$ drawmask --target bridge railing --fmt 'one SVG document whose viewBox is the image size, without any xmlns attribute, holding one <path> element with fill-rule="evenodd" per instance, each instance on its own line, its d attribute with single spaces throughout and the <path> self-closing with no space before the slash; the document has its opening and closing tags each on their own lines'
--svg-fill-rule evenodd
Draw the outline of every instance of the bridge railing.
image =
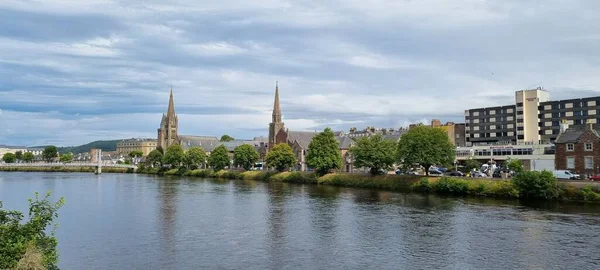
<svg viewBox="0 0 600 270">
<path fill-rule="evenodd" d="M 94 167 L 98 166 L 98 163 L 84 162 L 78 162 L 66 163 L 56 162 L 54 163 L 0 163 L 0 167 Z M 119 164 L 114 164 L 111 162 L 102 162 L 101 166 L 104 167 L 128 168 L 137 168 L 137 165 Z"/>
</svg>

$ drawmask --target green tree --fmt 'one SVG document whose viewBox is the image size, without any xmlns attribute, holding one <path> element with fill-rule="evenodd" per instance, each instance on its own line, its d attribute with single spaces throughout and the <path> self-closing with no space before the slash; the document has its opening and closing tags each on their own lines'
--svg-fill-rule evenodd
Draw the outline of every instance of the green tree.
<svg viewBox="0 0 600 270">
<path fill-rule="evenodd" d="M 27 152 L 23 154 L 23 161 L 26 162 L 31 162 L 34 160 L 34 156 L 33 153 L 29 152 Z"/>
<path fill-rule="evenodd" d="M 43 158 L 48 162 L 50 162 L 55 158 L 58 156 L 57 146 L 46 146 L 42 153 Z"/>
<path fill-rule="evenodd" d="M 22 160 L 23 156 L 23 152 L 21 151 L 17 151 L 16 153 L 15 151 L 15 156 L 17 160 Z"/>
<path fill-rule="evenodd" d="M 465 164 L 465 169 L 470 172 L 470 171 L 474 170 L 472 169 L 478 170 L 481 168 L 482 164 L 478 161 L 474 159 L 470 158 L 472 159 L 468 159 Z"/>
<path fill-rule="evenodd" d="M 161 147 L 163 146 L 159 146 L 155 149 L 158 150 L 163 156 L 165 152 L 163 148 Z"/>
<path fill-rule="evenodd" d="M 543 172 L 533 171 L 523 172 L 516 175 L 511 180 L 516 189 L 519 193 L 519 196 L 523 198 L 538 198 L 551 199 L 559 197 L 559 189 L 557 181 L 552 172 L 544 170 Z"/>
<path fill-rule="evenodd" d="M 341 153 L 339 149 L 339 144 L 334 134 L 330 128 L 326 128 L 323 132 L 320 133 L 312 139 L 309 145 L 306 160 L 307 165 L 315 170 L 319 175 L 323 175 L 327 173 L 331 170 L 342 168 L 342 160 Z"/>
<path fill-rule="evenodd" d="M 153 150 L 153 152 L 152 150 L 146 158 L 146 162 L 152 166 L 160 166 L 162 165 L 163 155 L 161 151 L 157 149 Z"/>
<path fill-rule="evenodd" d="M 510 159 L 508 160 L 507 161 L 507 168 L 510 170 L 515 172 L 516 173 L 520 173 L 524 171 L 524 169 L 521 161 L 517 159 Z"/>
<path fill-rule="evenodd" d="M 60 198 L 56 203 L 51 203 L 49 199 L 51 195 L 49 191 L 44 198 L 41 200 L 35 192 L 35 199 L 29 199 L 29 220 L 21 225 L 24 218 L 24 213 L 17 211 L 11 211 L 2 209 L 2 204 L 0 201 L 0 269 L 13 269 L 26 254 L 28 247 L 35 246 L 35 248 L 41 255 L 42 265 L 47 269 L 58 269 L 57 265 L 58 259 L 57 240 L 54 234 L 56 227 L 55 221 L 58 217 L 57 212 L 60 207 L 64 204 L 64 198 Z M 55 225 L 48 236 L 47 229 L 50 225 Z"/>
<path fill-rule="evenodd" d="M 2 158 L 2 160 L 6 163 L 15 163 L 17 159 L 16 160 L 16 155 L 13 153 L 5 153 Z"/>
<path fill-rule="evenodd" d="M 222 135 L 222 137 L 220 139 L 221 142 L 227 142 L 235 140 L 236 139 L 228 135 Z"/>
<path fill-rule="evenodd" d="M 276 168 L 277 171 L 281 172 L 293 166 L 296 162 L 296 158 L 292 149 L 287 143 L 281 143 L 283 144 L 278 144 L 272 149 L 267 153 L 266 160 L 268 166 Z"/>
<path fill-rule="evenodd" d="M 132 151 L 127 155 L 131 158 L 139 157 L 143 157 L 143 152 L 139 150 L 134 150 Z"/>
<path fill-rule="evenodd" d="M 230 166 L 230 159 L 228 155 L 228 151 L 226 147 L 224 145 L 220 145 L 214 149 L 211 153 L 208 159 L 208 164 L 212 167 L 214 171 L 218 171 L 222 170 L 227 167 Z"/>
<path fill-rule="evenodd" d="M 362 137 L 356 141 L 355 145 L 351 147 L 350 152 L 354 160 L 354 165 L 359 168 L 366 167 L 370 169 L 370 173 L 374 175 L 381 174 L 382 170 L 388 170 L 394 163 L 394 153 L 396 145 L 393 141 L 383 139 L 382 135 L 376 135 L 368 137 Z"/>
<path fill-rule="evenodd" d="M 243 144 L 238 146 L 234 149 L 234 155 L 233 157 L 235 166 L 242 166 L 245 170 L 250 170 L 259 159 L 259 155 L 253 146 L 247 144 Z"/>
<path fill-rule="evenodd" d="M 163 157 L 163 163 L 171 165 L 171 167 L 179 167 L 183 161 L 184 159 L 184 153 L 180 145 L 175 144 L 168 147 L 166 152 Z"/>
<path fill-rule="evenodd" d="M 72 161 L 73 159 L 73 154 L 71 153 L 67 153 L 60 156 L 60 162 L 67 163 Z"/>
<path fill-rule="evenodd" d="M 189 169 L 195 169 L 197 168 L 205 162 L 206 158 L 206 154 L 202 147 L 193 147 L 186 151 L 185 154 L 184 162 Z"/>
<path fill-rule="evenodd" d="M 424 126 L 418 126 L 411 129 L 400 138 L 397 151 L 397 160 L 405 165 L 419 164 L 425 167 L 426 174 L 429 175 L 429 168 L 435 164 L 443 164 L 452 163 L 455 158 L 455 147 L 450 141 L 446 132 L 439 128 Z"/>
</svg>

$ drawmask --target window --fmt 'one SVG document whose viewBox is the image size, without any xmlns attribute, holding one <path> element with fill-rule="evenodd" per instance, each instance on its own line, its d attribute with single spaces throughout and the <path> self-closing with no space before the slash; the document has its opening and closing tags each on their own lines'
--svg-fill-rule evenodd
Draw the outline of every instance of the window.
<svg viewBox="0 0 600 270">
<path fill-rule="evenodd" d="M 575 158 L 573 157 L 567 157 L 567 169 L 575 169 Z"/>
<path fill-rule="evenodd" d="M 585 169 L 594 169 L 594 166 L 593 157 L 585 157 Z"/>
<path fill-rule="evenodd" d="M 567 151 L 574 151 L 574 144 L 567 144 Z"/>
<path fill-rule="evenodd" d="M 573 116 L 573 112 L 572 111 L 568 111 L 567 113 L 566 111 L 566 117 L 570 117 Z"/>
<path fill-rule="evenodd" d="M 566 103 L 565 106 L 565 108 L 573 108 L 573 103 Z"/>
<path fill-rule="evenodd" d="M 585 151 L 592 151 L 593 149 L 593 144 L 591 143 L 586 143 L 585 146 Z"/>
<path fill-rule="evenodd" d="M 545 105 L 544 109 L 547 110 L 551 110 L 552 108 L 552 106 L 550 105 Z"/>
<path fill-rule="evenodd" d="M 596 101 L 588 101 L 587 104 L 589 106 L 596 106 Z"/>
<path fill-rule="evenodd" d="M 460 134 L 456 134 L 456 139 L 460 139 Z"/>
</svg>

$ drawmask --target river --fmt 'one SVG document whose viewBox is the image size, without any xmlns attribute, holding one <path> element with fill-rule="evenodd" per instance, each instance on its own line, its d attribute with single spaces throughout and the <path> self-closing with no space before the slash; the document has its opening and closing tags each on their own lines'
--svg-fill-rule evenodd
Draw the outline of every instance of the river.
<svg viewBox="0 0 600 270">
<path fill-rule="evenodd" d="M 322 186 L 154 176 L 126 174 L 40 173 L 0 172 L 0 197 L 5 209 L 27 210 L 27 199 L 37 192 L 53 191 L 53 198 L 66 197 L 66 204 L 59 212 L 58 236 L 61 269 L 590 269 L 600 269 L 600 206 L 550 203 L 541 205 L 522 205 L 515 201 L 471 199 Z"/>
</svg>

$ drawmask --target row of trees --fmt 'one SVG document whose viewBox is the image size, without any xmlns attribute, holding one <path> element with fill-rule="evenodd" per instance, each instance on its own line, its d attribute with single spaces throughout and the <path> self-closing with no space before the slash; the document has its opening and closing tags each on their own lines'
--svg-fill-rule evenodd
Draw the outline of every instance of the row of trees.
<svg viewBox="0 0 600 270">
<path fill-rule="evenodd" d="M 418 126 L 410 130 L 402 136 L 399 142 L 387 140 L 379 135 L 359 138 L 349 150 L 355 167 L 369 168 L 370 173 L 375 174 L 386 172 L 395 164 L 400 164 L 406 168 L 417 164 L 425 167 L 427 173 L 432 165 L 443 164 L 451 164 L 455 157 L 454 147 L 443 130 L 426 126 Z M 218 171 L 234 165 L 249 170 L 259 160 L 259 155 L 251 145 L 240 145 L 233 150 L 233 165 L 230 159 L 227 148 L 223 145 L 217 146 L 208 157 L 202 147 L 194 147 L 185 152 L 179 145 L 172 145 L 163 153 L 158 149 L 151 152 L 147 157 L 147 163 L 156 166 L 169 165 L 173 168 L 184 166 L 191 170 L 207 165 Z M 342 158 L 337 139 L 330 128 L 326 129 L 314 137 L 310 143 L 306 159 L 307 165 L 315 170 L 318 174 L 323 175 L 333 170 L 339 170 L 342 166 Z M 266 157 L 267 165 L 279 171 L 287 170 L 296 163 L 296 156 L 289 144 L 278 144 L 269 151 Z"/>
<path fill-rule="evenodd" d="M 410 130 L 402 136 L 399 142 L 387 140 L 379 135 L 359 138 L 349 150 L 355 167 L 368 167 L 371 174 L 379 174 L 385 172 L 395 164 L 400 164 L 407 168 L 417 164 L 423 166 L 427 173 L 432 165 L 441 164 L 449 164 L 453 162 L 455 157 L 454 147 L 443 130 L 426 126 L 418 126 Z M 322 175 L 332 170 L 341 169 L 342 159 L 337 140 L 330 128 L 314 137 L 309 146 L 306 162 L 309 167 L 314 168 L 316 172 Z"/>
<path fill-rule="evenodd" d="M 168 147 L 164 154 L 159 149 L 151 151 L 146 159 L 147 163 L 154 166 L 170 165 L 173 168 L 184 166 L 189 169 L 196 169 L 206 165 L 210 166 L 216 171 L 222 170 L 232 165 L 227 148 L 223 145 L 216 147 L 208 157 L 202 147 L 193 147 L 184 152 L 180 145 L 173 145 Z M 233 158 L 233 165 L 242 167 L 247 170 L 251 169 L 258 160 L 259 156 L 258 152 L 250 145 L 243 144 L 234 149 Z"/>
<path fill-rule="evenodd" d="M 14 163 L 18 161 L 27 162 L 32 162 L 35 158 L 32 152 L 27 152 L 23 153 L 22 151 L 18 151 L 14 153 L 5 153 L 1 159 L 6 163 Z M 42 153 L 42 157 L 45 161 L 49 162 L 55 159 L 58 155 L 58 151 L 56 146 L 49 146 L 44 149 Z M 68 153 L 60 156 L 60 162 L 71 162 L 73 159 L 73 153 Z"/>
</svg>

